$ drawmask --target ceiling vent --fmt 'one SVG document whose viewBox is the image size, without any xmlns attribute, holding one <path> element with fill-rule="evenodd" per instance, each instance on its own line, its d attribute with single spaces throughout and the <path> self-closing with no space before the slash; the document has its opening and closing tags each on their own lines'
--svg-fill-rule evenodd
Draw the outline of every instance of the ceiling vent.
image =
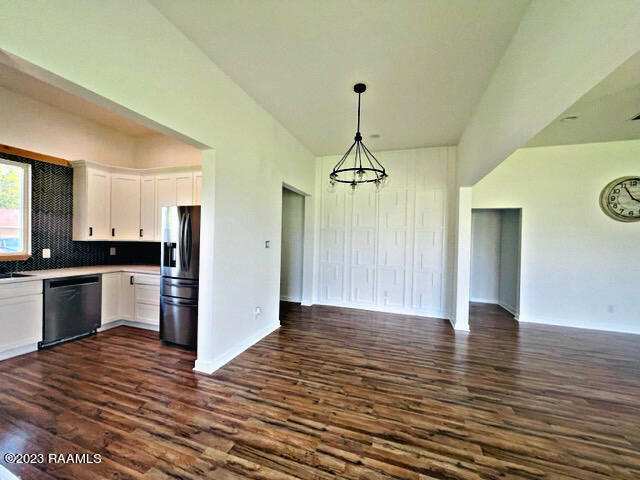
<svg viewBox="0 0 640 480">
<path fill-rule="evenodd" d="M 630 119 L 633 121 L 640 120 L 640 114 L 638 114 Z"/>
</svg>

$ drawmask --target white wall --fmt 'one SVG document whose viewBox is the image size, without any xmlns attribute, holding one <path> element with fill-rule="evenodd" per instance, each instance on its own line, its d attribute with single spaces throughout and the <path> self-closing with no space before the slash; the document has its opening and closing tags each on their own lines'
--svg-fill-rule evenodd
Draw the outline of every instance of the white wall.
<svg viewBox="0 0 640 480">
<path fill-rule="evenodd" d="M 4 88 L 0 88 L 0 143 L 15 147 L 55 156 L 70 160 L 83 159 L 111 165 L 130 167 L 135 166 L 134 138 L 117 131 L 76 115 L 72 114 Z"/>
<path fill-rule="evenodd" d="M 140 137 L 135 139 L 134 150 L 134 159 L 136 168 L 158 168 L 165 167 L 201 165 L 202 154 L 200 150 L 192 146 L 164 135 L 159 134 Z"/>
<path fill-rule="evenodd" d="M 520 309 L 519 319 L 525 321 L 589 328 L 640 333 L 640 317 L 638 313 L 638 293 L 640 289 L 640 255 L 636 255 L 640 233 L 640 223 L 621 223 L 608 218 L 599 208 L 599 193 L 611 179 L 640 172 L 640 141 L 629 141 L 550 147 L 519 149 L 473 188 L 473 208 L 522 208 Z"/>
<path fill-rule="evenodd" d="M 500 288 L 500 267 L 501 251 L 500 247 L 501 231 L 501 212 L 497 210 L 473 210 L 472 215 L 472 237 L 471 260 L 471 277 L 470 300 L 474 302 L 493 303 L 497 304 L 499 300 Z"/>
<path fill-rule="evenodd" d="M 283 187 L 282 194 L 282 235 L 280 289 L 280 300 L 302 303 L 303 271 L 304 231 L 305 218 L 304 220 L 305 198 L 301 195 Z"/>
<path fill-rule="evenodd" d="M 316 299 L 317 303 L 449 318 L 451 238 L 448 230 L 455 163 L 455 147 L 440 147 L 375 153 L 390 174 L 390 184 L 379 194 L 372 185 L 361 186 L 353 196 L 348 185 L 337 185 L 335 193 L 327 192 L 328 175 L 340 156 L 320 157 L 318 190 L 320 198 L 318 276 Z"/>
</svg>

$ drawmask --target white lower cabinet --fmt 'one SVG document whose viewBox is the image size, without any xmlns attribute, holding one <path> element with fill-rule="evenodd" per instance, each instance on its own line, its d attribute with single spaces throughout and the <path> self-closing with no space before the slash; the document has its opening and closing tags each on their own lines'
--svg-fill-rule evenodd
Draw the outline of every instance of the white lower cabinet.
<svg viewBox="0 0 640 480">
<path fill-rule="evenodd" d="M 120 315 L 123 320 L 134 320 L 135 316 L 135 283 L 134 285 L 135 273 L 121 272 L 121 279 L 120 302 Z"/>
<path fill-rule="evenodd" d="M 160 298 L 160 277 L 156 275 L 151 275 L 137 274 L 135 277 L 135 322 L 145 323 L 153 325 L 159 325 L 159 318 L 160 314 L 159 310 Z"/>
<path fill-rule="evenodd" d="M 120 313 L 121 281 L 121 272 L 102 274 L 102 289 L 101 322 L 101 326 L 121 319 Z"/>
<path fill-rule="evenodd" d="M 159 275 L 129 273 L 131 272 L 116 272 L 102 275 L 102 325 L 119 320 L 131 321 L 155 326 L 159 325 L 159 313 L 160 279 Z"/>
<path fill-rule="evenodd" d="M 42 341 L 42 326 L 43 310 L 42 281 L 30 281 L 28 282 L 19 282 L 0 285 L 0 359 L 6 358 L 35 349 L 38 342 Z M 24 352 L 17 351 L 24 348 Z"/>
</svg>

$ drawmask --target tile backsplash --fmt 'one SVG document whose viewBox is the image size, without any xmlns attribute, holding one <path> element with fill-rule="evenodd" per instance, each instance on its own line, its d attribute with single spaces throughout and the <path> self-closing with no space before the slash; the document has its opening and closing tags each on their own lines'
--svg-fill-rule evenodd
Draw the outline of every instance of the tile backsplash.
<svg viewBox="0 0 640 480">
<path fill-rule="evenodd" d="M 94 265 L 125 264 L 140 264 L 159 265 L 160 255 L 160 244 L 156 242 L 82 242 L 72 241 L 72 215 L 73 169 L 0 152 L 0 158 L 30 164 L 32 171 L 32 257 L 23 261 L 0 261 L 0 272 L 8 272 Z M 42 251 L 45 247 L 51 250 L 51 258 L 42 258 Z M 109 255 L 110 248 L 116 248 L 116 255 Z"/>
</svg>

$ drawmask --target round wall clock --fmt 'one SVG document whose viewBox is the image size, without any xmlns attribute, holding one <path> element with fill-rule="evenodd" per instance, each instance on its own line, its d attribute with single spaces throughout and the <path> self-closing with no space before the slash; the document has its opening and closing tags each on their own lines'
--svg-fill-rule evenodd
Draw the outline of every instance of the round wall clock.
<svg viewBox="0 0 640 480">
<path fill-rule="evenodd" d="M 600 205 L 603 211 L 610 217 L 616 220 L 624 222 L 631 222 L 640 221 L 640 176 L 628 176 L 615 179 L 605 186 L 600 195 Z"/>
</svg>

